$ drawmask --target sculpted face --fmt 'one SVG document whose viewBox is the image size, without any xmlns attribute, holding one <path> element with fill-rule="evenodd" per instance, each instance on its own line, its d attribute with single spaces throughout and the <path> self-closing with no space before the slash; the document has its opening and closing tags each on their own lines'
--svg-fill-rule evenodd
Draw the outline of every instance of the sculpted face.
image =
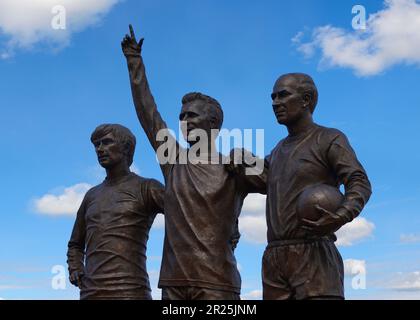
<svg viewBox="0 0 420 320">
<path fill-rule="evenodd" d="M 209 107 L 204 101 L 196 100 L 183 105 L 181 111 L 179 118 L 180 121 L 186 122 L 186 125 L 183 125 L 181 129 L 185 140 L 190 143 L 194 143 L 199 135 L 195 129 L 200 129 L 206 132 L 208 137 L 211 137 L 211 130 L 214 126 L 214 121 L 210 112 L 209 111 Z"/>
<path fill-rule="evenodd" d="M 115 138 L 112 132 L 94 141 L 93 142 L 98 159 L 99 164 L 106 169 L 114 168 L 113 167 L 125 160 L 125 156 L 123 148 L 119 142 Z"/>
<path fill-rule="evenodd" d="M 289 75 L 279 78 L 274 85 L 273 92 L 271 96 L 273 101 L 273 110 L 279 124 L 287 125 L 294 123 L 300 119 L 306 112 L 310 112 L 305 104 L 305 99 L 301 92 L 298 91 L 298 83 L 295 77 Z"/>
</svg>

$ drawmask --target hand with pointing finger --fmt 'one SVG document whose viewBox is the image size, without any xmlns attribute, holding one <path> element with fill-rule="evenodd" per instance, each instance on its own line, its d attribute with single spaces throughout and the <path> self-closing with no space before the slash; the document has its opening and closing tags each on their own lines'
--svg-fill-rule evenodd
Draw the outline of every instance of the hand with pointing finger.
<svg viewBox="0 0 420 320">
<path fill-rule="evenodd" d="M 137 42 L 132 25 L 131 24 L 129 25 L 130 35 L 126 34 L 124 38 L 121 43 L 122 49 L 124 54 L 127 58 L 131 56 L 138 56 L 138 58 L 141 54 L 142 45 L 145 38 L 141 38 L 139 42 Z"/>
</svg>

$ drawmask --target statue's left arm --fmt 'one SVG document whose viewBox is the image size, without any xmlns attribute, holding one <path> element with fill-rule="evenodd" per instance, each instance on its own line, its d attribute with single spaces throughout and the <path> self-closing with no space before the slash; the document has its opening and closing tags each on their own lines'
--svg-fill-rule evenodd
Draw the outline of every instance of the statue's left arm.
<svg viewBox="0 0 420 320">
<path fill-rule="evenodd" d="M 266 194 L 266 184 L 268 172 L 268 164 L 269 162 L 267 158 L 264 160 L 255 156 L 250 152 L 245 149 L 239 149 L 233 149 L 230 154 L 230 163 L 226 166 L 229 173 L 235 176 L 237 186 L 245 198 L 248 193 L 257 193 Z M 241 236 L 239 229 L 239 217 L 238 217 L 233 228 L 233 232 L 230 240 L 233 251 L 235 249 Z"/>
<path fill-rule="evenodd" d="M 148 207 L 150 213 L 155 215 L 159 213 L 164 213 L 164 204 L 165 186 L 161 183 L 158 181 L 154 179 L 149 179 L 146 186 L 147 186 L 146 194 Z"/>
<path fill-rule="evenodd" d="M 305 219 L 301 220 L 301 228 L 317 236 L 324 236 L 335 232 L 348 222 L 350 222 L 358 216 L 371 196 L 372 191 L 370 182 L 364 169 L 358 160 L 356 155 L 345 135 L 337 130 L 334 136 L 331 140 L 326 151 L 326 157 L 330 170 L 336 177 L 338 184 L 343 184 L 345 188 L 344 200 L 336 212 L 331 212 L 319 206 L 315 207 L 322 213 L 320 220 L 316 221 Z"/>
<path fill-rule="evenodd" d="M 249 150 L 238 148 L 232 150 L 230 154 L 230 163 L 227 167 L 229 171 L 235 175 L 238 185 L 246 194 L 251 193 L 257 193 L 266 194 L 266 184 L 268 172 L 268 167 L 269 161 L 267 159 L 262 159 L 254 155 Z"/>
<path fill-rule="evenodd" d="M 357 158 L 357 157 L 348 140 L 344 134 L 340 133 L 332 142 L 328 151 L 328 160 L 340 183 L 344 185 L 345 189 L 345 197 L 342 204 L 336 213 L 338 215 L 342 218 L 344 223 L 350 222 L 359 215 L 370 197 L 372 192 L 371 185 L 365 170 Z"/>
</svg>

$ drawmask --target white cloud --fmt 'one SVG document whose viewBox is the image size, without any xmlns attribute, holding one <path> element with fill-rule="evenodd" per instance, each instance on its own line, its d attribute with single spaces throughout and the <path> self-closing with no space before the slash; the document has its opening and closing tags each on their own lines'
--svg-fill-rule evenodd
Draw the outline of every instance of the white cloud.
<svg viewBox="0 0 420 320">
<path fill-rule="evenodd" d="M 420 4 L 418 0 L 384 0 L 385 9 L 370 15 L 366 23 L 366 31 L 359 30 L 349 31 L 329 25 L 316 28 L 313 32 L 311 42 L 302 43 L 302 32 L 298 34 L 291 40 L 306 57 L 312 57 L 316 50 L 320 49 L 322 54 L 321 65 L 329 67 L 340 67 L 349 68 L 355 71 L 358 76 L 370 76 L 378 74 L 391 67 L 398 64 L 409 64 L 420 65 L 420 20 Z"/>
<path fill-rule="evenodd" d="M 420 291 L 420 271 L 414 271 L 416 272 L 404 273 L 398 273 L 396 277 L 391 283 L 390 288 L 399 291 Z"/>
<path fill-rule="evenodd" d="M 266 235 L 267 229 L 265 217 L 257 216 L 244 216 L 239 218 L 239 229 L 242 236 L 245 241 L 258 244 L 262 244 L 266 243 Z"/>
<path fill-rule="evenodd" d="M 339 230 L 336 233 L 337 239 L 336 245 L 341 246 L 350 246 L 372 235 L 372 233 L 375 227 L 373 223 L 363 218 L 358 217 L 351 222 L 345 225 Z"/>
<path fill-rule="evenodd" d="M 41 43 L 55 49 L 60 49 L 68 45 L 70 41 L 72 33 L 79 32 L 88 27 L 97 24 L 101 19 L 119 0 L 11 0 L 0 0 L 0 33 L 5 35 L 8 39 L 7 43 L 1 44 L 0 57 L 4 59 L 11 57 L 16 49 L 31 49 L 36 45 Z M 57 13 L 52 11 L 57 4 L 65 8 L 65 14 L 66 29 L 53 29 L 52 22 Z"/>
<path fill-rule="evenodd" d="M 247 293 L 241 296 L 241 299 L 244 300 L 261 300 L 262 298 L 262 290 L 254 290 L 252 291 Z"/>
<path fill-rule="evenodd" d="M 38 199 L 34 200 L 35 209 L 38 213 L 50 215 L 75 215 L 82 201 L 85 194 L 92 186 L 86 183 L 80 183 L 73 186 L 64 189 L 62 193 L 58 195 L 51 194 L 47 194 Z"/>
<path fill-rule="evenodd" d="M 162 294 L 162 290 L 156 287 L 152 287 L 151 290 L 152 288 L 152 299 L 155 300 L 161 300 Z"/>
<path fill-rule="evenodd" d="M 244 215 L 265 215 L 266 203 L 266 196 L 261 194 L 255 193 L 251 194 L 250 194 L 245 198 L 242 210 Z"/>
<path fill-rule="evenodd" d="M 363 297 L 362 299 L 373 300 L 420 300 L 420 291 L 405 291 L 389 290 L 385 290 L 383 291 L 377 292 L 374 294 Z"/>
<path fill-rule="evenodd" d="M 420 242 L 420 234 L 402 234 L 400 237 L 400 241 L 403 243 L 415 243 Z"/>
<path fill-rule="evenodd" d="M 239 229 L 242 236 L 245 241 L 258 244 L 262 244 L 266 243 L 266 234 L 267 230 L 265 214 L 266 202 L 266 196 L 259 194 L 249 194 L 245 199 L 241 215 L 239 219 Z"/>
<path fill-rule="evenodd" d="M 165 225 L 164 216 L 162 214 L 158 214 L 155 219 L 152 226 L 153 229 L 163 229 Z"/>
<path fill-rule="evenodd" d="M 366 262 L 365 260 L 347 259 L 343 261 L 344 263 L 344 272 L 346 276 L 353 276 L 356 274 L 366 274 Z"/>
<path fill-rule="evenodd" d="M 153 269 L 148 271 L 149 279 L 152 292 L 152 296 L 153 300 L 160 300 L 161 298 L 161 289 L 160 289 L 157 287 L 159 279 L 160 273 L 160 271 L 156 269 Z"/>
<path fill-rule="evenodd" d="M 302 40 L 303 36 L 304 38 L 304 33 L 305 32 L 301 31 L 299 32 L 291 39 L 292 43 L 299 45 L 301 44 Z"/>
</svg>

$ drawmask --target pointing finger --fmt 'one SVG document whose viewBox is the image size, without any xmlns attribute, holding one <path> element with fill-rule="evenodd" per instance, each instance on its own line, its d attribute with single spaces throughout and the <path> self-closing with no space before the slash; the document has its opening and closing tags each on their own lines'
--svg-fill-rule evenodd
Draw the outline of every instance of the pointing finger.
<svg viewBox="0 0 420 320">
<path fill-rule="evenodd" d="M 136 41 L 135 35 L 132 25 L 130 24 L 129 26 L 131 38 L 135 41 Z"/>
</svg>

